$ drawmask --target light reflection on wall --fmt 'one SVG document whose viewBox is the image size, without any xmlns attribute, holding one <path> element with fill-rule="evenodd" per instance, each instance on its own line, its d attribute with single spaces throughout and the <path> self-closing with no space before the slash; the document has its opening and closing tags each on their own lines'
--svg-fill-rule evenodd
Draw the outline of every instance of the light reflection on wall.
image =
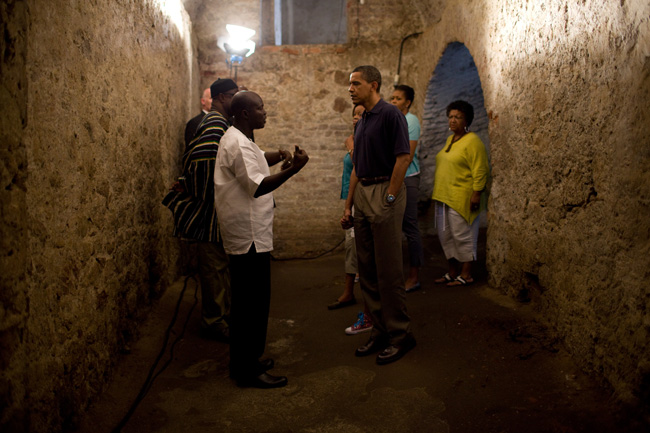
<svg viewBox="0 0 650 433">
<path fill-rule="evenodd" d="M 186 12 L 181 0 L 153 0 L 153 4 L 157 6 L 162 13 L 169 18 L 175 26 L 180 36 L 185 39 L 188 21 Z"/>
<path fill-rule="evenodd" d="M 152 2 L 169 20 L 174 26 L 178 35 L 182 40 L 185 46 L 186 63 L 190 71 L 191 80 L 188 80 L 188 88 L 187 95 L 194 100 L 198 100 L 198 85 L 195 81 L 198 76 L 198 66 L 194 56 L 194 51 L 192 45 L 192 27 L 190 18 L 183 4 L 182 0 L 152 0 Z M 195 105 L 189 104 L 189 113 L 191 113 Z"/>
</svg>

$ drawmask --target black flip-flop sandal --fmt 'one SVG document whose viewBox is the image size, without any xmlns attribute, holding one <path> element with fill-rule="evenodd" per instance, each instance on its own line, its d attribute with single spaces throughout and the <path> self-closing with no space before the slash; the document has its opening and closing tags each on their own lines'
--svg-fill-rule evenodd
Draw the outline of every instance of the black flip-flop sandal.
<svg viewBox="0 0 650 433">
<path fill-rule="evenodd" d="M 448 283 L 449 286 L 466 286 L 471 284 L 475 281 L 473 279 L 470 281 L 468 281 L 461 276 L 460 275 L 456 277 L 453 282 Z M 451 283 L 456 282 L 461 283 L 459 284 L 453 284 Z"/>
</svg>

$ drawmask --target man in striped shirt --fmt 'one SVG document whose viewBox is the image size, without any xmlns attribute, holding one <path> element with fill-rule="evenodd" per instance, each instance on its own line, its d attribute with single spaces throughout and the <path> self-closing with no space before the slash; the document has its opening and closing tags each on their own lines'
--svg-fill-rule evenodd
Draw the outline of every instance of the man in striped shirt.
<svg viewBox="0 0 650 433">
<path fill-rule="evenodd" d="M 162 202 L 172 211 L 175 225 L 174 235 L 186 240 L 196 241 L 198 258 L 199 276 L 201 286 L 202 304 L 201 333 L 204 337 L 221 341 L 229 341 L 228 321 L 230 306 L 230 279 L 228 267 L 228 257 L 224 250 L 220 237 L 216 211 L 214 205 L 214 172 L 218 146 L 221 138 L 230 125 L 228 119 L 231 115 L 231 100 L 238 90 L 236 83 L 230 79 L 219 79 L 210 86 L 212 101 L 211 111 L 203 118 L 183 157 L 183 173 Z"/>
</svg>

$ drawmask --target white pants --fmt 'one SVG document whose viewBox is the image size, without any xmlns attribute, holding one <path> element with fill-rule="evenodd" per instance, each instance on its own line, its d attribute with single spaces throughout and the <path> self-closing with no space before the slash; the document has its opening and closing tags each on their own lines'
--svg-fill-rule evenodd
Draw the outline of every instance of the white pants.
<svg viewBox="0 0 650 433">
<path fill-rule="evenodd" d="M 457 212 L 443 203 L 435 201 L 435 218 L 439 239 L 444 252 L 447 259 L 455 259 L 461 263 L 475 261 L 477 258 L 477 244 L 479 228 L 479 216 L 474 220 L 472 224 L 468 224 L 466 220 Z"/>
</svg>

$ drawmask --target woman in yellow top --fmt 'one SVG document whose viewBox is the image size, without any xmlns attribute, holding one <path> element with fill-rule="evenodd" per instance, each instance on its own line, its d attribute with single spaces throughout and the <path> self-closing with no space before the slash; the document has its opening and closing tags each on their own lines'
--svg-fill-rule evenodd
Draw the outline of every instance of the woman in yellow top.
<svg viewBox="0 0 650 433">
<path fill-rule="evenodd" d="M 473 106 L 467 102 L 459 100 L 448 105 L 446 110 L 449 122 L 449 129 L 454 133 L 447 138 L 445 147 L 437 154 L 435 180 L 432 198 L 435 204 L 437 229 L 439 238 L 449 264 L 449 272 L 434 282 L 445 283 L 449 286 L 467 285 L 474 281 L 471 275 L 471 263 L 476 260 L 479 223 L 479 215 L 481 208 L 481 195 L 485 188 L 489 173 L 489 168 L 486 150 L 484 144 L 476 134 L 468 131 L 474 116 Z"/>
</svg>

